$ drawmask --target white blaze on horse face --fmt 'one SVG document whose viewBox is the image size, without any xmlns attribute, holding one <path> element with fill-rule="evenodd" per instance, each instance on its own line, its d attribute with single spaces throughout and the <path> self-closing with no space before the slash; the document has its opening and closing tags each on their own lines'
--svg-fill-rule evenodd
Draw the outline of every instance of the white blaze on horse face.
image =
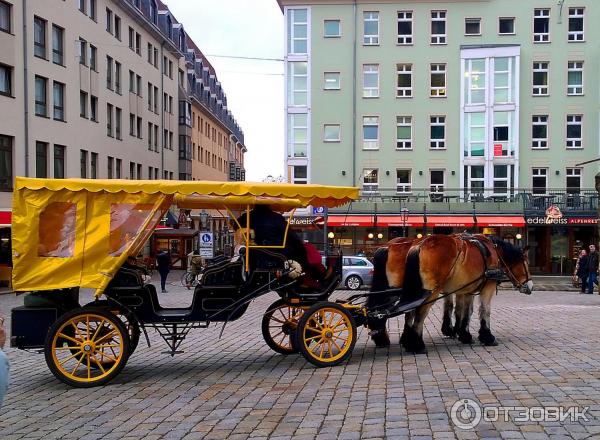
<svg viewBox="0 0 600 440">
<path fill-rule="evenodd" d="M 531 294 L 533 290 L 533 282 L 534 281 L 530 280 L 528 281 L 527 281 L 526 285 L 528 292 L 528 294 Z"/>
</svg>

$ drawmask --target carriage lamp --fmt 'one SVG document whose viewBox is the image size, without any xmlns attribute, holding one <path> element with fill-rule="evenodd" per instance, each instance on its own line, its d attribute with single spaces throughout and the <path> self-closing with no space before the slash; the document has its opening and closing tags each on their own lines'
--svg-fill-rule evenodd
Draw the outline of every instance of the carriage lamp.
<svg viewBox="0 0 600 440">
<path fill-rule="evenodd" d="M 382 239 L 383 238 L 383 234 L 382 233 L 378 233 L 377 236 L 378 239 Z"/>
<path fill-rule="evenodd" d="M 516 235 L 516 239 L 519 240 L 523 239 L 522 238 L 522 234 L 518 233 Z"/>
<path fill-rule="evenodd" d="M 369 239 L 373 239 L 374 237 L 374 235 L 371 231 L 369 234 L 368 232 L 368 237 Z"/>
<path fill-rule="evenodd" d="M 329 239 L 333 239 L 335 236 L 334 232 L 329 232 L 327 236 L 328 236 Z"/>
</svg>

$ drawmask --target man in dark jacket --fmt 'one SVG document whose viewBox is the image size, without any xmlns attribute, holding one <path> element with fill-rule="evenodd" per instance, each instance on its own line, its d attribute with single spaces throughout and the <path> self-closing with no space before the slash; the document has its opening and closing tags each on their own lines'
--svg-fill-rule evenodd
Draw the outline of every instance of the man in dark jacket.
<svg viewBox="0 0 600 440">
<path fill-rule="evenodd" d="M 161 281 L 161 289 L 162 293 L 167 293 L 166 288 L 166 282 L 167 276 L 170 270 L 171 264 L 171 257 L 167 250 L 163 249 L 159 253 L 156 258 L 158 271 L 160 275 Z"/>
<path fill-rule="evenodd" d="M 577 266 L 575 276 L 581 280 L 580 293 L 586 293 L 586 286 L 587 280 L 589 276 L 589 260 L 586 249 L 582 249 L 579 257 L 577 262 Z"/>
<path fill-rule="evenodd" d="M 588 267 L 589 273 L 587 283 L 587 294 L 593 294 L 594 288 L 594 284 L 598 284 L 598 276 L 599 256 L 595 245 L 589 245 L 588 263 Z"/>
</svg>

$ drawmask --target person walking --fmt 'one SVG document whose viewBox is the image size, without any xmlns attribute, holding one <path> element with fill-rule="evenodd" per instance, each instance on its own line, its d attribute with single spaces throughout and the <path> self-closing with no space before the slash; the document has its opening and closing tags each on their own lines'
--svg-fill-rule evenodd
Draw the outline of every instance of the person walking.
<svg viewBox="0 0 600 440">
<path fill-rule="evenodd" d="M 579 280 L 580 284 L 580 293 L 586 293 L 586 287 L 587 279 L 589 275 L 589 258 L 585 249 L 580 251 L 580 253 L 577 262 L 574 276 Z"/>
<path fill-rule="evenodd" d="M 162 249 L 159 253 L 156 258 L 158 271 L 160 275 L 161 283 L 161 289 L 162 293 L 167 293 L 166 286 L 167 275 L 170 271 L 171 265 L 171 257 L 166 249 Z"/>
<path fill-rule="evenodd" d="M 589 245 L 588 264 L 587 294 L 593 294 L 594 290 L 594 284 L 598 284 L 598 275 L 599 257 L 595 244 Z"/>
<path fill-rule="evenodd" d="M 6 393 L 8 389 L 9 367 L 9 363 L 8 358 L 6 354 L 3 350 L 4 345 L 6 341 L 6 333 L 4 327 L 4 318 L 0 317 L 0 407 L 2 406 L 3 400 Z"/>
</svg>

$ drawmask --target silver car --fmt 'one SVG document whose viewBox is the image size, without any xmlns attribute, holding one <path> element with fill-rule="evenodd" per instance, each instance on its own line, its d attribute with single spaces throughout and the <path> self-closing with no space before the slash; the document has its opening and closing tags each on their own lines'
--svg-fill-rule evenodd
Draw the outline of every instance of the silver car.
<svg viewBox="0 0 600 440">
<path fill-rule="evenodd" d="M 342 284 L 347 288 L 351 290 L 356 290 L 363 286 L 369 286 L 372 284 L 372 280 L 374 267 L 372 263 L 365 257 L 353 256 L 344 256 L 343 259 Z"/>
</svg>

